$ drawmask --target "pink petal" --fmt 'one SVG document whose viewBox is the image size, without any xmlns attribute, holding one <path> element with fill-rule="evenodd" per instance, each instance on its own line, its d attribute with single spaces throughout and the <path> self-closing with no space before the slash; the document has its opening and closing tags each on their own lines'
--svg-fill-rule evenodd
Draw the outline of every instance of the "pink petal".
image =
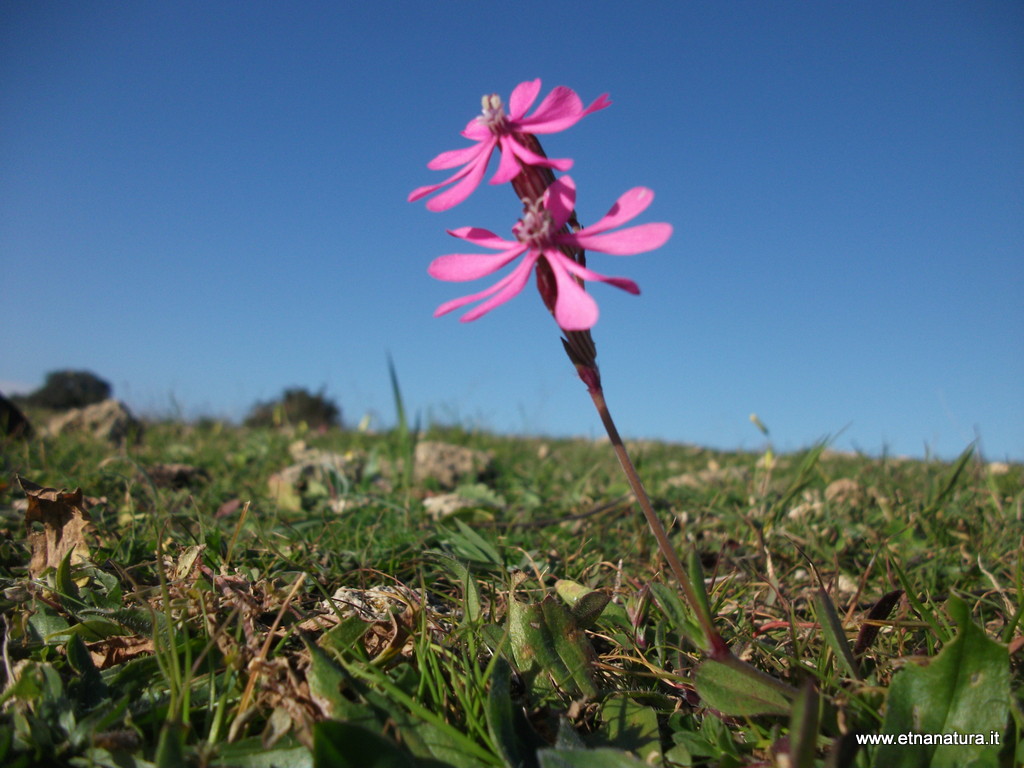
<svg viewBox="0 0 1024 768">
<path fill-rule="evenodd" d="M 536 258 L 535 253 L 527 256 L 513 271 L 493 285 L 480 292 L 445 302 L 435 310 L 434 316 L 437 317 L 495 293 L 499 294 L 486 303 L 472 310 L 461 318 L 464 323 L 477 318 L 499 304 L 510 299 L 521 291 L 526 282 Z"/>
<path fill-rule="evenodd" d="M 607 94 L 602 94 L 590 105 L 584 110 L 581 117 L 611 106 L 612 102 Z"/>
<path fill-rule="evenodd" d="M 520 293 L 526 284 L 538 255 L 537 252 L 531 252 L 509 275 L 497 284 L 502 286 L 501 290 L 488 300 L 468 312 L 460 318 L 460 322 L 469 322 L 477 319 L 501 304 L 508 301 Z"/>
<path fill-rule="evenodd" d="M 489 183 L 493 185 L 500 184 L 510 181 L 518 175 L 521 169 L 520 165 L 516 158 L 511 138 L 503 135 L 499 137 L 499 144 L 501 148 L 501 155 L 499 167 Z"/>
<path fill-rule="evenodd" d="M 591 328 L 597 321 L 599 312 L 595 301 L 573 278 L 566 269 L 567 257 L 556 251 L 545 252 L 556 278 L 557 294 L 554 316 L 559 326 L 565 330 L 583 330 Z"/>
<path fill-rule="evenodd" d="M 437 212 L 446 210 L 462 202 L 477 188 L 486 170 L 493 148 L 492 144 L 490 151 L 484 152 L 445 182 L 436 186 L 441 186 L 461 178 L 458 183 L 428 201 L 426 206 L 429 210 Z M 416 199 L 424 195 L 418 194 Z M 414 194 L 420 193 L 417 189 Z"/>
<path fill-rule="evenodd" d="M 441 170 L 450 168 L 469 163 L 487 148 L 479 142 L 472 146 L 460 149 L 444 152 L 438 155 L 427 164 L 427 167 L 432 170 Z"/>
<path fill-rule="evenodd" d="M 580 234 L 596 234 L 616 227 L 634 218 L 646 209 L 654 199 L 654 191 L 644 187 L 635 187 L 622 194 L 604 217 L 598 221 L 582 230 Z"/>
<path fill-rule="evenodd" d="M 493 273 L 505 266 L 524 252 L 528 246 L 516 244 L 520 246 L 497 254 L 449 254 L 437 258 L 428 266 L 428 273 L 434 278 L 448 281 L 459 282 L 477 279 Z"/>
<path fill-rule="evenodd" d="M 471 119 L 460 133 L 465 137 L 474 141 L 481 141 L 492 135 L 490 128 L 482 122 L 480 116 Z"/>
<path fill-rule="evenodd" d="M 476 181 L 463 196 L 446 207 L 450 207 L 468 196 L 477 185 L 485 170 L 489 155 L 482 155 L 469 163 L 447 179 L 441 182 L 416 188 L 407 198 L 410 203 L 428 195 L 458 180 L 468 176 L 462 183 L 466 183 L 476 175 Z M 430 210 L 436 210 L 431 207 L 432 200 L 427 206 Z"/>
<path fill-rule="evenodd" d="M 575 124 L 584 116 L 582 102 L 574 91 L 564 86 L 558 86 L 549 93 L 531 116 L 515 120 L 516 127 L 531 133 L 550 133 L 563 130 Z"/>
<path fill-rule="evenodd" d="M 631 255 L 653 250 L 665 244 L 672 234 L 672 226 L 666 223 L 648 223 L 606 234 L 588 235 L 584 229 L 575 235 L 563 235 L 557 236 L 555 241 L 578 245 L 588 250 L 598 251 L 612 255 Z"/>
<path fill-rule="evenodd" d="M 579 264 L 563 255 L 561 262 L 566 269 L 573 274 L 585 280 L 595 282 L 603 282 L 612 285 L 628 292 L 637 296 L 640 292 L 638 285 L 633 281 L 627 278 L 621 277 L 610 277 L 595 272 Z"/>
<path fill-rule="evenodd" d="M 541 79 L 538 78 L 532 81 L 526 81 L 517 85 L 510 95 L 507 114 L 510 120 L 514 121 L 522 117 L 534 102 L 541 88 Z"/>
<path fill-rule="evenodd" d="M 509 241 L 501 238 L 491 231 L 482 228 L 470 227 L 462 227 L 452 230 L 446 230 L 449 234 L 455 237 L 466 240 L 480 246 L 499 250 L 503 250 L 520 245 L 518 241 Z"/>
<path fill-rule="evenodd" d="M 575 206 L 576 192 L 574 180 L 569 176 L 563 176 L 555 181 L 545 192 L 544 205 L 551 215 L 556 229 L 560 229 L 568 220 Z"/>
<path fill-rule="evenodd" d="M 500 290 L 509 280 L 512 275 L 511 274 L 484 290 L 476 293 L 454 299 L 443 303 L 437 307 L 434 313 L 434 317 L 439 317 L 461 307 L 486 297 Z"/>
<path fill-rule="evenodd" d="M 573 164 L 573 160 L 569 159 L 555 159 L 544 157 L 533 152 L 515 140 L 514 137 L 509 137 L 508 140 L 512 150 L 517 157 L 529 165 L 549 167 L 563 172 L 569 170 Z"/>
<path fill-rule="evenodd" d="M 490 295 L 499 289 L 500 284 L 496 284 L 481 292 L 451 300 L 443 303 L 436 308 L 433 314 L 435 318 L 441 316 L 480 299 Z"/>
<path fill-rule="evenodd" d="M 409 202 L 413 202 L 422 198 L 451 182 L 456 176 L 437 184 L 422 186 L 415 189 L 408 195 L 407 200 Z"/>
</svg>

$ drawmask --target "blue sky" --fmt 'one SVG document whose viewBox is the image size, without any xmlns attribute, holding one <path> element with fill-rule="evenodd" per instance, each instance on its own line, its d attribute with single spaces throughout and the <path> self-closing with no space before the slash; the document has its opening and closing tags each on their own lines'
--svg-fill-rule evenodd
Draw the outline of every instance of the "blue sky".
<svg viewBox="0 0 1024 768">
<path fill-rule="evenodd" d="M 434 256 L 464 250 L 444 230 L 473 224 L 507 237 L 520 209 L 510 188 L 484 185 L 466 203 L 438 215 L 405 200 L 409 190 L 445 177 L 425 167 L 434 154 L 468 144 L 457 133 L 479 110 L 479 97 L 540 76 L 544 89 L 568 85 L 587 103 L 607 91 L 614 105 L 543 141 L 549 155 L 574 158 L 580 220 L 593 223 L 624 190 L 643 184 L 657 194 L 641 221 L 668 221 L 676 231 L 663 249 L 632 257 L 590 256 L 592 269 L 637 280 L 642 296 L 593 285 L 602 316 L 594 330 L 607 397 L 623 434 L 730 448 L 759 448 L 765 441 L 747 417 L 756 411 L 779 449 L 797 449 L 832 435 L 836 449 L 952 457 L 977 438 L 987 459 L 1024 458 L 1024 5 L 1019 2 L 551 3 L 4 2 L 0 18 L 0 389 L 37 387 L 48 370 L 85 367 L 111 381 L 118 395 L 141 412 L 234 417 L 291 385 L 326 389 L 352 424 L 369 411 L 381 427 L 394 421 L 385 357 L 393 356 L 408 407 L 426 418 L 507 432 L 599 436 L 601 426 L 558 341 L 558 330 L 532 288 L 473 324 L 431 316 L 438 303 L 487 286 L 435 282 L 425 271 Z"/>
</svg>

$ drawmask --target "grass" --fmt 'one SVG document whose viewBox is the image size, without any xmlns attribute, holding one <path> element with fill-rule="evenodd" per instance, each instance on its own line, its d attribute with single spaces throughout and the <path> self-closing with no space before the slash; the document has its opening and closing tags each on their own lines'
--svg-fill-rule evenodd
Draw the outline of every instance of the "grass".
<svg viewBox="0 0 1024 768">
<path fill-rule="evenodd" d="M 777 765 L 781 755 L 798 766 L 928 765 L 940 752 L 855 745 L 855 735 L 893 732 L 908 696 L 915 716 L 953 730 L 982 722 L 951 715 L 972 684 L 988 696 L 984 706 L 999 714 L 1000 746 L 971 753 L 983 765 L 1015 765 L 1021 760 L 1021 603 L 1024 579 L 1024 468 L 991 469 L 969 452 L 953 463 L 835 454 L 820 446 L 795 455 L 732 453 L 657 443 L 630 444 L 633 459 L 680 554 L 694 544 L 718 630 L 741 658 L 800 693 L 779 698 L 702 662 L 692 617 L 662 561 L 607 444 L 586 441 L 515 438 L 437 427 L 419 437 L 489 450 L 495 455 L 493 474 L 460 490 L 479 502 L 441 521 L 431 520 L 421 501 L 442 490 L 407 471 L 416 437 L 407 427 L 392 434 L 253 430 L 213 423 L 152 423 L 139 444 L 117 449 L 81 436 L 2 443 L 0 578 L 4 636 L 0 760 L 5 766 L 284 766 L 317 765 L 488 766 Z M 32 576 L 23 493 L 14 475 L 52 489 L 82 489 L 91 519 L 88 560 L 69 557 Z M 349 455 L 361 471 L 330 473 L 301 489 L 292 505 L 276 504 L 267 486 L 270 476 L 292 463 L 288 445 L 300 437 L 313 447 Z M 169 461 L 201 467 L 206 473 L 179 489 L 154 482 L 152 467 Z M 960 669 L 980 669 L 968 682 L 941 677 L 956 653 Z"/>
</svg>

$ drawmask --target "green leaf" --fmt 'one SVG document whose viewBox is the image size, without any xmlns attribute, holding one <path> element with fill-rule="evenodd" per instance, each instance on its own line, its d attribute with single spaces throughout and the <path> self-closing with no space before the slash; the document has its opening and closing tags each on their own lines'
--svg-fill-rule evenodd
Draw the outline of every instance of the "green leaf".
<svg viewBox="0 0 1024 768">
<path fill-rule="evenodd" d="M 790 765 L 794 768 L 813 768 L 818 738 L 820 706 L 820 697 L 813 684 L 808 680 L 793 705 L 790 721 L 789 743 L 790 751 Z"/>
<path fill-rule="evenodd" d="M 593 590 L 578 582 L 567 579 L 558 579 L 555 584 L 555 591 L 570 607 L 574 616 L 581 627 L 589 629 L 600 619 L 602 625 L 616 628 L 630 633 L 633 628 L 625 607 L 618 603 L 610 602 L 610 598 L 604 593 Z"/>
<path fill-rule="evenodd" d="M 482 616 L 482 599 L 478 584 L 467 565 L 448 554 L 439 552 L 427 552 L 427 556 L 447 569 L 463 586 L 464 603 L 463 607 L 464 621 L 468 623 L 476 623 Z"/>
<path fill-rule="evenodd" d="M 641 704 L 628 696 L 613 696 L 606 700 L 601 711 L 601 718 L 610 744 L 637 754 L 648 765 L 660 765 L 662 761 L 661 740 L 657 714 L 653 708 Z"/>
<path fill-rule="evenodd" d="M 100 618 L 88 618 L 47 639 L 77 636 L 89 642 L 97 642 L 113 636 L 121 636 L 125 634 L 123 628 L 116 623 Z"/>
<path fill-rule="evenodd" d="M 625 752 L 609 748 L 601 748 L 588 750 L 542 749 L 538 753 L 541 768 L 649 768 L 648 764 L 641 761 Z"/>
<path fill-rule="evenodd" d="M 28 617 L 27 623 L 33 634 L 38 636 L 39 641 L 48 645 L 55 644 L 61 644 L 67 640 L 69 624 L 66 619 L 54 613 L 47 607 L 40 607 Z"/>
<path fill-rule="evenodd" d="M 185 753 L 185 739 L 186 731 L 184 726 L 176 721 L 168 720 L 163 725 L 160 732 L 154 763 L 159 768 L 179 768 L 186 764 Z"/>
<path fill-rule="evenodd" d="M 948 632 L 934 612 L 919 599 L 909 579 L 896 558 L 892 558 L 889 563 L 895 572 L 906 597 L 911 606 L 918 614 L 924 620 L 928 623 L 937 637 L 943 642 L 948 642 L 950 638 Z"/>
<path fill-rule="evenodd" d="M 524 604 L 512 598 L 509 608 L 509 631 L 513 656 L 520 672 L 532 679 L 536 679 L 539 672 L 546 672 L 559 688 L 573 695 L 598 696 L 598 690 L 591 673 L 593 652 L 585 633 L 578 626 L 569 611 L 549 594 L 540 604 Z"/>
<path fill-rule="evenodd" d="M 558 719 L 554 748 L 560 750 L 585 750 L 586 746 L 581 737 L 576 731 L 569 720 L 564 714 L 559 714 Z M 544 744 L 540 747 L 546 747 L 551 745 Z"/>
<path fill-rule="evenodd" d="M 908 733 L 919 734 L 923 737 L 935 734 L 978 735 L 988 738 L 1002 731 L 1006 724 L 1010 705 L 1010 667 L 1007 647 L 991 639 L 970 620 L 967 606 L 959 598 L 949 598 L 948 610 L 958 623 L 958 633 L 927 666 L 908 666 L 895 675 L 890 687 L 882 734 L 897 737 Z M 952 768 L 956 766 L 981 768 L 998 765 L 999 745 L 927 744 L 884 744 L 876 752 L 874 765 L 880 768 Z"/>
<path fill-rule="evenodd" d="M 153 611 L 127 608 L 114 610 L 100 609 L 84 609 L 78 612 L 78 616 L 82 622 L 95 618 L 103 619 L 113 623 L 133 634 L 137 634 L 152 637 L 153 631 Z M 166 622 L 166 618 L 161 614 L 156 614 L 158 621 Z M 110 634 L 119 634 L 112 631 Z"/>
<path fill-rule="evenodd" d="M 470 754 L 466 749 L 466 743 L 472 741 L 469 736 L 458 731 L 448 724 L 439 725 L 410 716 L 397 718 L 398 729 L 404 741 L 407 740 L 409 748 L 417 757 L 417 765 L 423 768 L 427 766 L 442 766 L 446 768 L 479 768 L 487 763 L 482 763 L 479 755 Z"/>
<path fill-rule="evenodd" d="M 688 554 L 687 563 L 687 571 L 697 604 L 694 608 L 698 615 L 698 627 L 712 626 L 714 617 L 706 590 L 702 565 L 696 547 L 691 547 Z M 700 640 L 699 647 L 708 651 L 712 646 L 712 642 L 701 627 L 694 637 Z"/>
<path fill-rule="evenodd" d="M 343 689 L 350 687 L 350 680 L 345 670 L 333 661 L 325 650 L 312 642 L 306 641 L 306 646 L 311 655 L 310 664 L 306 674 L 311 698 L 328 717 L 347 720 L 357 723 L 376 724 L 376 717 L 369 707 L 347 697 L 342 693 Z M 344 626 L 343 624 L 335 628 L 332 632 Z"/>
<path fill-rule="evenodd" d="M 331 720 L 315 723 L 313 730 L 313 768 L 416 768 L 416 763 L 393 742 L 381 735 L 356 724 Z"/>
<path fill-rule="evenodd" d="M 319 646 L 339 657 L 343 657 L 354 652 L 359 656 L 364 655 L 360 641 L 373 625 L 356 616 L 350 616 L 345 618 L 336 626 L 324 633 L 319 642 Z"/>
<path fill-rule="evenodd" d="M 360 663 L 349 663 L 340 658 L 346 674 L 350 676 L 352 685 L 360 684 L 359 694 L 375 712 L 380 713 L 382 723 L 385 718 L 398 728 L 403 744 L 418 758 L 420 766 L 436 765 L 438 759 L 449 768 L 476 768 L 482 763 L 491 763 L 495 761 L 494 755 L 469 735 L 445 720 L 444 714 L 418 700 L 415 694 L 418 684 L 418 673 L 406 666 L 405 680 L 396 680 L 386 671 L 373 666 Z"/>
<path fill-rule="evenodd" d="M 591 589 L 577 582 L 571 580 L 559 579 L 555 585 L 556 593 L 563 599 L 570 608 L 577 625 L 583 628 L 590 628 L 595 623 L 610 601 L 610 597 L 605 593 Z"/>
<path fill-rule="evenodd" d="M 486 705 L 486 716 L 489 734 L 504 762 L 510 768 L 534 768 L 538 765 L 536 757 L 536 749 L 543 744 L 527 721 L 520 708 L 513 704 L 511 692 L 511 671 L 507 662 L 499 656 L 495 661 L 490 680 L 491 684 Z"/>
<path fill-rule="evenodd" d="M 974 448 L 972 444 L 961 454 L 953 465 L 939 481 L 931 494 L 931 498 L 921 513 L 922 517 L 930 517 L 948 500 L 955 488 L 960 477 L 974 454 Z"/>
<path fill-rule="evenodd" d="M 0 704 L 4 704 L 12 698 L 24 702 L 30 702 L 34 705 L 40 700 L 49 703 L 56 702 L 64 698 L 63 685 L 59 674 L 50 663 L 27 660 L 24 665 L 17 668 L 14 680 L 8 682 L 0 697 Z"/>
<path fill-rule="evenodd" d="M 843 629 L 841 621 L 829 596 L 823 588 L 819 588 L 814 595 L 814 605 L 827 642 L 836 658 L 849 677 L 861 679 L 859 668 Z"/>
<path fill-rule="evenodd" d="M 769 683 L 752 667 L 747 671 L 711 659 L 698 665 L 695 675 L 695 683 L 698 693 L 708 706 L 728 715 L 743 716 L 767 714 L 786 715 L 790 713 L 790 702 L 778 689 Z"/>
<path fill-rule="evenodd" d="M 460 551 L 466 558 L 474 562 L 478 562 L 498 568 L 503 568 L 503 559 L 496 547 L 460 519 L 453 517 L 453 522 L 459 530 L 459 534 L 449 531 L 448 536 L 452 544 L 458 547 Z"/>
<path fill-rule="evenodd" d="M 675 590 L 658 582 L 653 582 L 649 585 L 651 594 L 672 627 L 683 635 L 698 648 L 707 648 L 703 630 L 699 626 L 691 617 L 690 611 L 684 604 Z"/>
<path fill-rule="evenodd" d="M 406 489 L 411 487 L 414 471 L 414 461 L 419 419 L 415 428 L 410 429 L 395 367 L 389 352 L 387 357 L 389 377 L 392 389 L 392 394 L 395 405 L 397 418 L 397 447 L 402 463 L 402 487 Z"/>
<path fill-rule="evenodd" d="M 264 748 L 262 737 L 253 737 L 236 742 L 219 744 L 216 758 L 209 763 L 214 766 L 224 766 L 232 768 L 313 768 L 313 756 L 309 749 L 291 739 L 276 745 L 270 749 Z"/>
<path fill-rule="evenodd" d="M 78 634 L 74 634 L 67 643 L 66 652 L 69 665 L 80 677 L 76 682 L 75 693 L 78 703 L 87 710 L 92 708 L 107 695 L 106 687 L 82 639 Z"/>
<path fill-rule="evenodd" d="M 58 565 L 55 576 L 55 586 L 63 608 L 72 614 L 83 606 L 79 590 L 71 576 L 71 558 L 75 548 L 71 548 Z"/>
</svg>

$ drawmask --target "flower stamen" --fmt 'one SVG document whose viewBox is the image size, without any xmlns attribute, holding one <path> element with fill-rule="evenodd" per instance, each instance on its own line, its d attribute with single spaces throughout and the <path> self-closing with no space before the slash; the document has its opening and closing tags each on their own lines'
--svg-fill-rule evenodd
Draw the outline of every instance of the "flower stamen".
<svg viewBox="0 0 1024 768">
<path fill-rule="evenodd" d="M 482 96 L 482 114 L 476 119 L 482 124 L 488 128 L 492 134 L 498 136 L 509 133 L 509 120 L 504 110 L 501 98 L 496 93 Z"/>
<path fill-rule="evenodd" d="M 542 198 L 525 203 L 523 216 L 517 224 L 513 226 L 513 232 L 518 241 L 538 250 L 542 250 L 551 243 L 552 236 L 555 232 L 555 224 L 551 214 L 544 205 Z"/>
</svg>

